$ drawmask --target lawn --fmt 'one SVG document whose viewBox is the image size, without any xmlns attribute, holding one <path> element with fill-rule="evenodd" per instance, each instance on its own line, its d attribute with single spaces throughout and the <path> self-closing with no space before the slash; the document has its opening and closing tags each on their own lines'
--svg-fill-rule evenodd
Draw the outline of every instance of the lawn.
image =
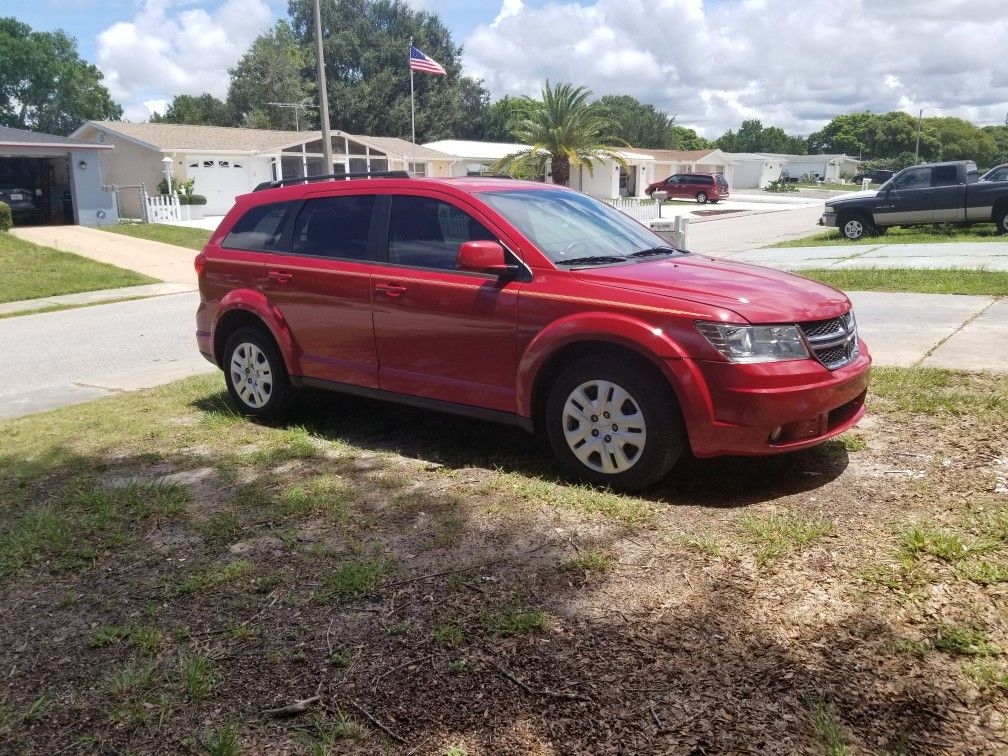
<svg viewBox="0 0 1008 756">
<path fill-rule="evenodd" d="M 877 370 L 867 418 L 859 428 L 817 449 L 769 459 L 686 460 L 667 483 L 636 497 L 560 482 L 540 443 L 518 430 L 352 398 L 307 393 L 289 423 L 253 424 L 232 413 L 219 374 L 0 423 L 0 664 L 0 752 L 544 753 L 549 752 L 974 753 L 1001 749 L 1008 710 L 1008 636 L 1004 589 L 1008 581 L 1008 449 L 1008 378 L 933 370 Z"/>
<path fill-rule="evenodd" d="M 132 223 L 122 222 L 114 225 L 104 226 L 101 230 L 149 240 L 156 241 L 201 251 L 207 242 L 212 232 L 205 229 L 153 223 Z"/>
<path fill-rule="evenodd" d="M 1008 239 L 998 234 L 996 226 L 992 222 L 965 227 L 937 228 L 933 226 L 897 227 L 891 228 L 881 235 L 868 237 L 855 241 L 846 240 L 838 230 L 832 229 L 801 238 L 788 240 L 766 246 L 768 248 L 778 248 L 832 246 L 841 246 L 862 247 L 866 245 L 875 246 L 886 244 L 944 243 L 955 242 L 994 242 L 1007 243 Z"/>
<path fill-rule="evenodd" d="M 0 279 L 0 302 L 10 302 L 51 296 L 154 283 L 155 279 L 127 270 L 76 255 L 33 244 L 8 233 L 0 232 L 0 264 L 4 272 Z"/>
<path fill-rule="evenodd" d="M 805 269 L 794 271 L 799 275 L 816 280 L 843 291 L 876 291 L 1001 296 L 1008 296 L 1008 272 L 959 269 L 832 269 Z"/>
</svg>

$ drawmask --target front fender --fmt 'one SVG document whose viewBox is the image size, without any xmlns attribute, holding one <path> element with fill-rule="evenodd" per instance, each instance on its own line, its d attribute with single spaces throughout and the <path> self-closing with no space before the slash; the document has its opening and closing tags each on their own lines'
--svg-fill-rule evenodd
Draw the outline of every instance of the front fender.
<svg viewBox="0 0 1008 756">
<path fill-rule="evenodd" d="M 217 331 L 218 327 L 229 314 L 237 310 L 248 312 L 261 321 L 270 332 L 279 348 L 289 375 L 295 376 L 302 374 L 300 359 L 301 351 L 294 338 L 287 323 L 278 307 L 269 301 L 268 297 L 262 292 L 250 289 L 237 289 L 229 292 L 221 300 L 217 309 L 217 315 L 211 330 L 211 343 L 216 345 Z"/>
<path fill-rule="evenodd" d="M 666 331 L 629 315 L 590 312 L 574 314 L 554 321 L 536 335 L 525 350 L 519 363 L 516 390 L 517 414 L 531 418 L 534 385 L 539 372 L 550 357 L 565 346 L 579 342 L 598 341 L 606 342 L 633 350 L 648 359 L 661 369 L 663 361 L 682 359 L 686 354 Z"/>
</svg>

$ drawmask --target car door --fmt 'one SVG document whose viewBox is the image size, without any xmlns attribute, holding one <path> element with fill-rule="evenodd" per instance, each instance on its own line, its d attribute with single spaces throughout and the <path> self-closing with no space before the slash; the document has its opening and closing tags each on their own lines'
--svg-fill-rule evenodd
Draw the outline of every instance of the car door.
<svg viewBox="0 0 1008 756">
<path fill-rule="evenodd" d="M 203 275 L 204 286 L 211 297 L 218 299 L 229 292 L 241 289 L 263 290 L 266 283 L 266 268 L 270 255 L 285 244 L 285 234 L 298 202 L 280 202 L 253 206 L 244 213 L 221 242 L 217 251 L 207 259 Z"/>
<path fill-rule="evenodd" d="M 932 169 L 929 165 L 908 169 L 880 192 L 876 199 L 874 217 L 875 223 L 881 226 L 908 225 L 931 222 L 933 216 L 932 203 L 933 194 L 932 183 Z"/>
<path fill-rule="evenodd" d="M 677 174 L 671 176 L 666 179 L 661 188 L 668 193 L 669 198 L 679 196 L 681 176 Z"/>
<path fill-rule="evenodd" d="M 310 378 L 373 388 L 378 386 L 378 363 L 373 331 L 371 307 L 371 278 L 377 245 L 374 227 L 376 196 L 357 192 L 309 196 L 300 207 L 292 224 L 290 252 L 269 256 L 266 269 L 266 291 L 270 301 L 279 311 L 301 353 L 300 359 L 304 375 Z"/>
<path fill-rule="evenodd" d="M 372 281 L 375 339 L 378 355 L 380 389 L 393 392 L 509 412 L 515 411 L 517 293 L 522 283 L 493 275 L 460 271 L 456 267 L 457 249 L 463 241 L 500 239 L 489 220 L 475 208 L 463 205 L 455 198 L 403 192 L 389 197 L 389 214 L 383 260 L 376 267 Z"/>
<path fill-rule="evenodd" d="M 959 221 L 965 220 L 965 196 L 964 185 L 959 182 L 959 167 L 955 165 L 942 165 L 933 167 L 932 172 L 932 197 L 931 201 L 932 213 L 932 221 L 937 223 Z"/>
</svg>

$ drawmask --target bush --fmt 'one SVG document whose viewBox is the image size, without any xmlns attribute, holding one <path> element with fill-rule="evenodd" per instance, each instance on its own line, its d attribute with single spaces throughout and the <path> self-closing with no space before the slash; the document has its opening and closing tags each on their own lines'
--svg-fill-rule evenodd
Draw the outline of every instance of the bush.
<svg viewBox="0 0 1008 756">
<path fill-rule="evenodd" d="M 771 192 L 786 192 L 797 191 L 797 188 L 790 183 L 786 177 L 782 177 L 774 181 L 773 181 L 767 186 L 766 191 Z"/>
<path fill-rule="evenodd" d="M 188 197 L 188 203 L 192 205 L 207 205 L 207 199 L 204 195 L 193 194 Z"/>
<path fill-rule="evenodd" d="M 190 204 L 190 198 L 183 194 L 178 194 L 178 201 L 181 207 Z"/>
<path fill-rule="evenodd" d="M 9 205 L 3 202 L 0 202 L 0 232 L 5 232 L 9 230 L 13 227 L 13 219 Z"/>
</svg>

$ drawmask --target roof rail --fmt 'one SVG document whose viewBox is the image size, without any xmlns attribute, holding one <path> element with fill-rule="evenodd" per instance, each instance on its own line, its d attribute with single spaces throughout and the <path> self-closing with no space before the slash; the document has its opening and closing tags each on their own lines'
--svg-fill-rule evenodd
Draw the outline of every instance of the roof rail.
<svg viewBox="0 0 1008 756">
<path fill-rule="evenodd" d="M 362 178 L 413 178 L 409 172 L 400 170 L 401 171 L 386 171 L 364 172 L 330 174 L 292 178 L 263 182 L 256 186 L 253 191 L 258 191 L 296 184 L 330 180 L 346 180 Z"/>
</svg>

